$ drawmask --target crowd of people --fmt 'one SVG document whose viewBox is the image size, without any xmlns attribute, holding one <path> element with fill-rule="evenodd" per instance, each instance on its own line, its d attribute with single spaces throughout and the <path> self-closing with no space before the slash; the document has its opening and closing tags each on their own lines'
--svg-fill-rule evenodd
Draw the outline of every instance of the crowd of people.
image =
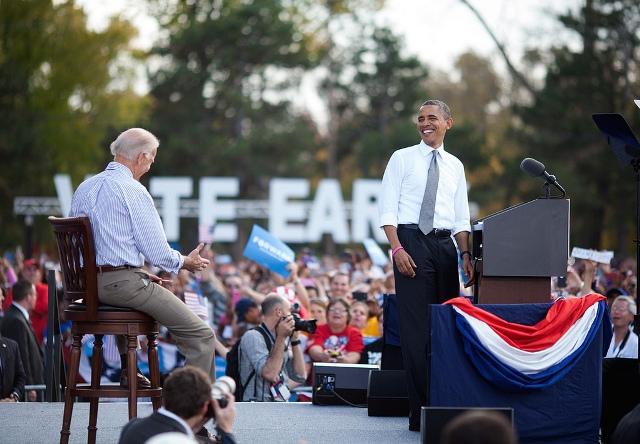
<svg viewBox="0 0 640 444">
<path fill-rule="evenodd" d="M 296 260 L 288 264 L 287 276 L 273 273 L 249 260 L 234 260 L 201 243 L 185 256 L 169 245 L 152 197 L 139 180 L 150 169 L 158 153 L 159 140 L 141 127 L 123 131 L 109 147 L 115 159 L 100 173 L 84 181 L 74 193 L 69 214 L 73 217 L 87 217 L 92 227 L 96 254 L 98 299 L 103 303 L 144 311 L 163 325 L 159 347 L 161 373 L 169 374 L 179 366 L 196 372 L 177 372 L 166 381 L 197 380 L 203 388 L 226 371 L 236 382 L 235 398 L 245 401 L 274 401 L 308 400 L 304 387 L 311 385 L 311 369 L 314 362 L 336 364 L 380 364 L 385 316 L 383 305 L 386 294 L 396 294 L 397 320 L 387 314 L 387 323 L 399 328 L 410 405 L 409 430 L 419 431 L 420 406 L 426 405 L 426 356 L 430 346 L 427 335 L 414 334 L 421 329 L 429 330 L 428 304 L 437 304 L 465 293 L 463 281 L 473 278 L 473 252 L 469 250 L 469 213 L 463 164 L 444 149 L 444 136 L 453 123 L 448 106 L 439 100 L 427 100 L 420 108 L 416 124 L 422 142 L 393 153 L 384 175 L 380 222 L 389 242 L 391 260 L 381 267 L 362 251 L 346 251 L 337 256 L 321 256 L 308 249 L 301 250 Z M 0 357 L 4 375 L 13 375 L 11 382 L 3 376 L 0 397 L 3 401 L 38 400 L 34 387 L 42 383 L 42 348 L 47 328 L 49 288 L 61 289 L 59 273 L 53 282 L 45 282 L 45 269 L 55 269 L 55 259 L 41 256 L 24 260 L 19 251 L 4 256 L 0 268 L 2 315 Z M 635 311 L 636 264 L 627 259 L 607 265 L 581 259 L 569 265 L 566 275 L 551 280 L 550 299 L 582 296 L 594 292 L 608 295 L 614 334 L 606 357 L 637 357 L 638 336 L 630 329 Z M 164 398 L 165 409 L 147 422 L 173 420 L 169 428 L 181 427 L 208 436 L 203 424 L 207 408 L 217 406 L 201 389 L 202 401 L 182 409 L 180 397 Z M 127 362 L 123 337 L 109 337 L 105 340 L 103 377 L 127 386 L 125 367 L 137 365 L 139 386 L 148 386 L 146 356 L 141 351 L 135 364 Z M 85 336 L 80 377 L 90 381 L 92 337 Z M 70 350 L 69 326 L 58 306 L 65 349 Z M 146 423 L 139 422 L 124 428 L 134 435 L 145 432 Z M 4 349 L 17 350 L 9 359 Z M 24 384 L 31 386 L 25 395 Z"/>
<path fill-rule="evenodd" d="M 150 268 L 150 272 L 170 281 L 166 286 L 195 313 L 208 324 L 216 334 L 216 372 L 218 376 L 224 374 L 226 353 L 246 332 L 259 326 L 268 314 L 263 312 L 263 304 L 270 295 L 287 301 L 290 310 L 302 319 L 315 319 L 317 328 L 314 333 L 299 332 L 307 378 L 313 362 L 354 363 L 379 364 L 380 353 L 366 353 L 365 349 L 382 336 L 384 294 L 394 293 L 394 276 L 389 266 L 380 267 L 373 264 L 364 251 L 347 250 L 339 255 L 316 256 L 310 249 L 303 249 L 295 263 L 290 264 L 291 276 L 284 278 L 248 260 L 231 261 L 227 254 L 217 254 L 212 247 L 208 246 L 200 253 L 210 261 L 207 268 L 193 274 L 184 269 L 173 275 Z M 55 260 L 43 254 L 37 259 L 21 259 L 20 255 L 5 254 L 0 267 L 0 287 L 2 291 L 2 334 L 7 339 L 13 338 L 19 343 L 27 385 L 43 384 L 42 351 L 46 338 L 48 310 L 48 287 L 45 274 L 46 267 L 56 269 Z M 637 336 L 629 328 L 636 310 L 635 295 L 636 276 L 634 260 L 624 259 L 607 265 L 579 259 L 569 267 L 566 278 L 553 279 L 549 300 L 561 297 L 578 297 L 594 292 L 607 295 L 614 334 L 608 357 L 631 357 L 635 348 L 637 356 Z M 159 339 L 161 373 L 167 374 L 173 369 L 184 365 L 184 360 L 168 330 L 163 327 Z M 103 378 L 115 381 L 121 376 L 115 338 L 107 337 L 104 344 L 105 364 Z M 83 379 L 89 381 L 92 338 L 87 336 L 83 341 L 84 364 L 80 372 Z M 64 346 L 70 347 L 69 328 L 61 312 L 61 331 L 65 337 Z M 139 355 L 139 367 L 145 371 L 149 368 L 142 346 Z M 56 271 L 56 288 L 62 292 L 61 276 Z M 27 393 L 29 400 L 37 400 L 37 392 Z M 628 335 L 626 343 L 621 349 L 620 342 Z"/>
</svg>

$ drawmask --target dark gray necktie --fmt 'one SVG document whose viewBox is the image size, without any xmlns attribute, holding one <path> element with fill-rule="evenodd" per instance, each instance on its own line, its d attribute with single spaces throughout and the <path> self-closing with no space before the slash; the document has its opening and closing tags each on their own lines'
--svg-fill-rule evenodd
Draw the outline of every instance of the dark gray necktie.
<svg viewBox="0 0 640 444">
<path fill-rule="evenodd" d="M 436 198 L 439 176 L 439 170 L 437 158 L 437 153 L 434 149 L 432 153 L 432 158 L 428 172 L 428 177 L 421 207 L 418 225 L 421 231 L 425 234 L 427 234 L 432 231 L 434 218 Z"/>
</svg>

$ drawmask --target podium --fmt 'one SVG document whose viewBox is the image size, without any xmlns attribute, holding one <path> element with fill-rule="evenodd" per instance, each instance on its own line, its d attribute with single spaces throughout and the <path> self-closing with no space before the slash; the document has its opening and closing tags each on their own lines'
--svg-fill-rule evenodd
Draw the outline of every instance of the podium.
<svg viewBox="0 0 640 444">
<path fill-rule="evenodd" d="M 474 295 L 477 303 L 490 304 L 511 304 L 545 302 L 549 301 L 551 276 L 562 276 L 566 274 L 569 245 L 569 237 L 570 203 L 568 199 L 536 199 L 495 213 L 473 223 L 473 255 L 476 260 L 476 280 L 474 284 Z"/>
</svg>

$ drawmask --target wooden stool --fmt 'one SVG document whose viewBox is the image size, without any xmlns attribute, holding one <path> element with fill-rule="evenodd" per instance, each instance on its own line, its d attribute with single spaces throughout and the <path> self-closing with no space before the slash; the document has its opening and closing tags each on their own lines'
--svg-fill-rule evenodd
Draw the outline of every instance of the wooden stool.
<svg viewBox="0 0 640 444">
<path fill-rule="evenodd" d="M 88 442 L 92 444 L 96 442 L 97 420 L 99 397 L 128 398 L 129 420 L 137 416 L 137 397 L 151 397 L 154 411 L 160 407 L 162 396 L 156 338 L 159 331 L 159 325 L 154 319 L 145 313 L 130 309 L 99 304 L 97 288 L 97 269 L 95 261 L 95 250 L 89 219 L 85 217 L 67 218 L 48 217 L 56 236 L 63 279 L 64 293 L 65 319 L 72 321 L 72 330 L 73 342 L 70 362 L 67 371 L 67 386 L 65 392 L 65 401 L 60 443 L 68 444 L 74 402 L 76 396 L 86 397 L 90 399 L 90 413 L 88 429 Z M 117 386 L 101 386 L 100 381 L 103 363 L 102 350 L 103 334 L 124 335 L 127 339 L 127 354 L 128 360 L 127 373 L 129 384 L 128 389 Z M 138 335 L 145 335 L 148 339 L 148 352 L 151 388 L 137 389 L 136 347 Z M 76 384 L 81 352 L 81 339 L 84 334 L 93 334 L 95 338 L 93 351 L 91 384 Z"/>
</svg>

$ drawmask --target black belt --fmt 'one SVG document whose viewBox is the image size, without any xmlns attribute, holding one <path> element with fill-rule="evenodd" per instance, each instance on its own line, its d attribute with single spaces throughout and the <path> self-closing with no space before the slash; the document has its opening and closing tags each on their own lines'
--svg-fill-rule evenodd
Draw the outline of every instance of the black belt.
<svg viewBox="0 0 640 444">
<path fill-rule="evenodd" d="M 448 229 L 441 229 L 435 228 L 426 235 L 432 235 L 436 237 L 440 237 L 443 238 L 450 237 L 452 232 Z M 418 224 L 400 224 L 399 223 L 398 228 L 402 228 L 415 230 L 419 230 L 419 228 Z"/>
<path fill-rule="evenodd" d="M 129 265 L 116 266 L 106 265 L 99 265 L 97 266 L 98 272 L 102 273 L 120 271 L 131 269 L 140 268 L 140 267 Z"/>
</svg>

